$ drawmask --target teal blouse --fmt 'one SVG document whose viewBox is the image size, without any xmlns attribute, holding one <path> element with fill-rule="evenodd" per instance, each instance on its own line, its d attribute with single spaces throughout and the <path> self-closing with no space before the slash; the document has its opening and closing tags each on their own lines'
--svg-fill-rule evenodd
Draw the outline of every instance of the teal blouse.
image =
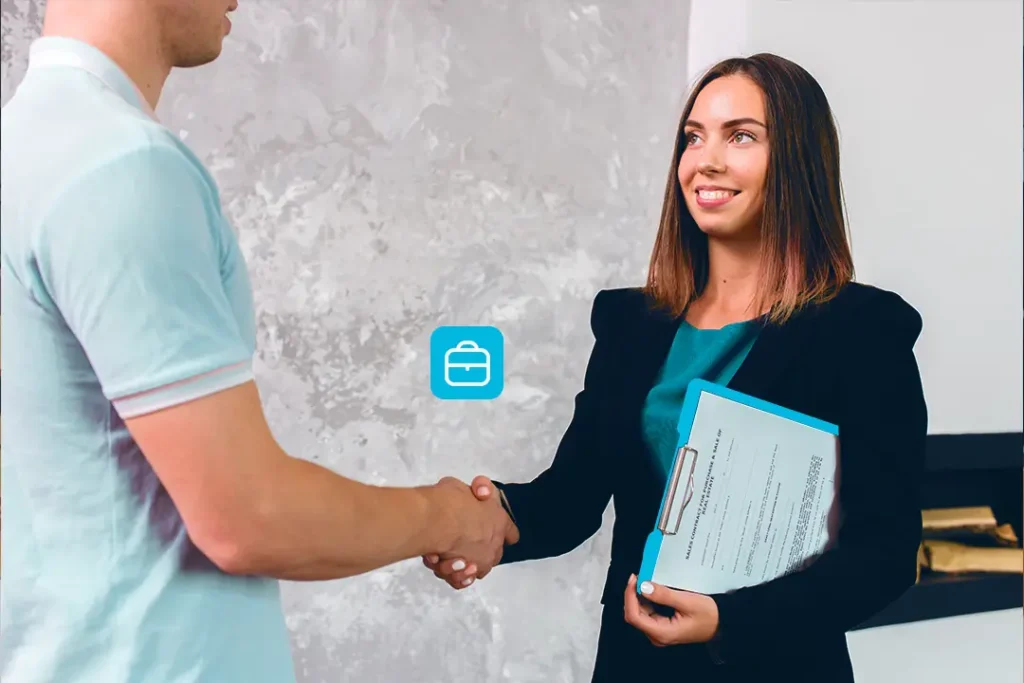
<svg viewBox="0 0 1024 683">
<path fill-rule="evenodd" d="M 698 378 L 724 385 L 730 381 L 743 362 L 756 340 L 760 326 L 757 320 L 731 324 L 719 329 L 699 329 L 683 321 L 677 331 L 664 364 L 646 399 L 642 416 L 643 435 L 650 452 L 654 456 L 659 469 L 667 478 L 674 456 L 678 439 L 677 425 L 687 386 L 692 379 Z"/>
</svg>

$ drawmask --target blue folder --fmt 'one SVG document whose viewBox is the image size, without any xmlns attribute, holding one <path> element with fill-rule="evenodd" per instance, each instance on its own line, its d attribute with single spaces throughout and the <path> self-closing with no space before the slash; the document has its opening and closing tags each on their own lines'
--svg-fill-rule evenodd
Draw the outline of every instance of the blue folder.
<svg viewBox="0 0 1024 683">
<path fill-rule="evenodd" d="M 664 539 L 669 535 L 677 534 L 680 521 L 693 492 L 693 475 L 699 453 L 688 445 L 697 410 L 704 395 L 711 394 L 827 433 L 837 437 L 839 433 L 838 426 L 813 417 L 702 379 L 694 379 L 688 385 L 677 426 L 679 436 L 669 478 L 666 484 L 654 529 L 649 535 L 646 541 L 637 583 L 637 592 L 642 582 L 652 580 Z M 674 523 L 668 519 L 680 484 L 685 475 L 687 485 L 683 494 L 685 498 Z"/>
</svg>

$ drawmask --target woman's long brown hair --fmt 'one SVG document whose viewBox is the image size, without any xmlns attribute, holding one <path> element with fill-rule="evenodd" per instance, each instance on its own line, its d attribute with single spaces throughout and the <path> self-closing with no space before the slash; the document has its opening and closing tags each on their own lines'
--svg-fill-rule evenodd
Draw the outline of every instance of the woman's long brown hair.
<svg viewBox="0 0 1024 683">
<path fill-rule="evenodd" d="M 708 240 L 687 209 L 677 177 L 680 158 L 687 142 L 684 128 L 699 93 L 711 80 L 739 74 L 752 80 L 764 92 L 769 144 L 769 155 L 761 233 L 761 271 L 754 305 L 756 312 L 769 311 L 768 321 L 781 324 L 806 305 L 827 301 L 855 276 L 848 237 L 841 183 L 838 134 L 831 108 L 820 85 L 804 68 L 779 56 L 761 53 L 747 58 L 729 58 L 712 67 L 699 81 L 687 101 L 679 123 L 674 152 L 666 186 L 660 224 L 651 258 L 645 292 L 674 315 L 681 315 L 708 283 Z"/>
</svg>

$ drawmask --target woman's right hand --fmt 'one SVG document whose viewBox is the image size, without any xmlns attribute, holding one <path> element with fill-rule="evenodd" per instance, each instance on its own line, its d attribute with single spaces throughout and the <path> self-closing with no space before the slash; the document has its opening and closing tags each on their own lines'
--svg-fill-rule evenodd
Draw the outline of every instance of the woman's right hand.
<svg viewBox="0 0 1024 683">
<path fill-rule="evenodd" d="M 477 579 L 483 579 L 494 566 L 478 566 L 474 563 L 467 564 L 463 558 L 457 557 L 443 557 L 436 555 L 428 555 L 423 557 L 423 563 L 428 569 L 432 570 L 436 577 L 445 581 L 454 589 L 461 590 L 468 587 Z M 491 501 L 494 493 L 494 486 L 489 478 L 482 476 L 477 476 L 470 485 L 471 490 L 476 498 L 481 501 Z M 492 504 L 501 506 L 495 497 Z"/>
</svg>

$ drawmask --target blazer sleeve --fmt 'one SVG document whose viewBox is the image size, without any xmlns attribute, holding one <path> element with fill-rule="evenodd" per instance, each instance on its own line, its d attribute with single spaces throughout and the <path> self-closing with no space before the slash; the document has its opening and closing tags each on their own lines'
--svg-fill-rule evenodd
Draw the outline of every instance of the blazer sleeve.
<svg viewBox="0 0 1024 683">
<path fill-rule="evenodd" d="M 609 320 L 613 315 L 614 291 L 602 291 L 595 297 L 590 322 L 595 341 L 587 367 L 582 390 L 575 397 L 573 416 L 560 442 L 551 465 L 531 481 L 524 483 L 493 483 L 506 497 L 511 515 L 521 534 L 517 544 L 506 546 L 501 564 L 557 556 L 569 552 L 591 537 L 600 528 L 612 491 L 606 452 L 601 444 L 600 427 L 608 402 L 610 379 L 609 346 Z"/>
<path fill-rule="evenodd" d="M 916 582 L 917 553 L 921 537 L 920 480 L 923 468 L 927 426 L 927 413 L 920 374 L 912 347 L 920 331 L 920 315 L 895 295 L 872 308 L 840 332 L 846 339 L 836 347 L 847 351 L 835 361 L 842 364 L 840 393 L 840 502 L 842 518 L 836 545 L 804 569 L 764 584 L 712 596 L 718 605 L 720 625 L 715 645 L 725 661 L 790 650 L 795 642 L 813 643 L 819 635 L 844 633 L 881 610 Z"/>
</svg>

